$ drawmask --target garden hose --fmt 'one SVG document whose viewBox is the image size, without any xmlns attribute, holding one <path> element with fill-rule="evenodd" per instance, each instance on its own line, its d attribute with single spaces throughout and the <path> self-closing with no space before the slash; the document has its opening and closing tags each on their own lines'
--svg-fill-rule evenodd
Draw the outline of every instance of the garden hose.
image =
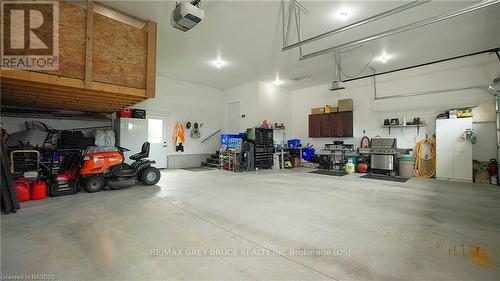
<svg viewBox="0 0 500 281">
<path fill-rule="evenodd" d="M 432 138 L 427 138 L 420 141 L 416 144 L 416 151 L 415 170 L 416 174 L 420 177 L 424 177 L 429 178 L 433 177 L 435 175 L 436 167 L 436 157 L 435 140 Z M 423 147 L 428 145 L 428 150 L 423 152 Z M 428 154 L 423 155 L 423 153 L 428 153 Z"/>
<path fill-rule="evenodd" d="M 360 147 L 363 148 L 369 148 L 370 146 L 370 140 L 367 136 L 363 136 L 363 138 L 361 140 Z"/>
</svg>

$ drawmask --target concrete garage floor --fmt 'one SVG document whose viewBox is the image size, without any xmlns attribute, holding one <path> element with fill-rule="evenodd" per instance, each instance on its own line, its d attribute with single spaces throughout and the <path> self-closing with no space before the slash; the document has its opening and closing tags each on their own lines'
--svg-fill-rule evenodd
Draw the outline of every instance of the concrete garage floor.
<svg viewBox="0 0 500 281">
<path fill-rule="evenodd" d="M 59 280 L 167 280 L 437 280 L 492 280 L 500 278 L 500 188 L 495 186 L 442 182 L 433 180 L 413 179 L 404 184 L 358 178 L 354 175 L 338 177 L 309 174 L 307 170 L 277 171 L 237 174 L 216 170 L 200 172 L 171 170 L 163 172 L 160 185 L 151 187 L 140 186 L 119 191 L 111 191 L 92 194 L 85 193 L 23 204 L 23 209 L 16 214 L 2 216 L 1 275 L 52 274 Z M 333 249 L 320 252 L 298 252 L 293 249 Z"/>
</svg>

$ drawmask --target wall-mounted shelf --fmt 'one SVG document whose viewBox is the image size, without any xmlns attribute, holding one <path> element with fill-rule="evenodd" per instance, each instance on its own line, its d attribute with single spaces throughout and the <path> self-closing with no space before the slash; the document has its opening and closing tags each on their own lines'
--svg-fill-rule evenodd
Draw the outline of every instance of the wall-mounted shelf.
<svg viewBox="0 0 500 281">
<path fill-rule="evenodd" d="M 391 128 L 416 128 L 417 132 L 417 136 L 419 133 L 420 127 L 424 127 L 427 125 L 423 123 L 422 124 L 410 125 L 385 125 L 381 127 L 386 128 L 388 128 L 389 132 L 389 136 L 391 132 Z"/>
</svg>

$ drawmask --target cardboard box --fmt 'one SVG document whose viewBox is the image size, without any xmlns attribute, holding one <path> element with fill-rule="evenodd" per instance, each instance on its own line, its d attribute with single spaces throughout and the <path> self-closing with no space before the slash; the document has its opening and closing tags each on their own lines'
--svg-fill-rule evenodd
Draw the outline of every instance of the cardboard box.
<svg viewBox="0 0 500 281">
<path fill-rule="evenodd" d="M 301 158 L 293 158 L 293 159 L 292 163 L 294 168 L 302 167 L 301 166 Z"/>
<path fill-rule="evenodd" d="M 312 108 L 311 110 L 311 114 L 323 114 L 325 113 L 325 109 L 324 107 L 321 107 L 317 108 Z"/>
<path fill-rule="evenodd" d="M 456 113 L 458 119 L 459 118 L 467 118 L 472 117 L 472 109 L 470 108 L 466 109 L 457 109 L 455 113 Z"/>
<path fill-rule="evenodd" d="M 333 107 L 329 105 L 326 105 L 325 108 L 325 113 L 329 113 L 336 112 L 338 111 L 338 107 Z"/>
<path fill-rule="evenodd" d="M 351 99 L 340 99 L 342 100 L 338 100 L 338 110 L 339 112 L 348 111 L 352 111 L 353 109 L 353 100 Z"/>
<path fill-rule="evenodd" d="M 490 183 L 490 178 L 488 170 L 488 166 L 489 162 L 487 161 L 479 161 L 473 160 L 473 178 L 475 183 L 491 184 Z"/>
</svg>

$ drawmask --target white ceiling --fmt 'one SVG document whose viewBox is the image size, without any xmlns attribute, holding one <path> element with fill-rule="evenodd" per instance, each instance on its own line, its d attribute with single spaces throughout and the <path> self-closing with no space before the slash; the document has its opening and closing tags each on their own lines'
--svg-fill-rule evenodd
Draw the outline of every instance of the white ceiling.
<svg viewBox="0 0 500 281">
<path fill-rule="evenodd" d="M 297 89 L 330 82 L 333 78 L 333 54 L 328 54 L 299 62 L 298 48 L 282 53 L 281 1 L 201 1 L 201 8 L 205 10 L 206 18 L 197 26 L 185 33 L 170 26 L 170 14 L 174 7 L 174 0 L 168 1 L 108 1 L 106 4 L 142 18 L 154 20 L 158 23 L 158 75 L 196 83 L 222 89 L 257 80 L 273 82 L 277 75 L 285 82 L 282 87 L 290 89 Z M 349 75 L 358 73 L 368 62 L 372 54 L 379 55 L 384 51 L 394 57 L 385 64 L 375 60 L 370 63 L 378 72 L 483 50 L 500 47 L 500 5 L 496 5 L 446 21 L 367 43 L 355 50 L 343 55 L 342 64 L 344 72 Z M 302 40 L 407 3 L 398 1 L 307 1 L 301 0 L 301 4 L 310 11 L 310 15 L 302 15 Z M 314 52 L 327 47 L 347 42 L 419 20 L 459 9 L 472 4 L 478 1 L 434 1 L 392 16 L 304 46 L 304 53 Z M 213 61 L 219 56 L 228 64 L 219 69 L 213 66 Z M 340 20 L 338 15 L 340 8 L 349 11 L 351 17 L 346 20 Z M 310 75 L 313 78 L 294 83 L 290 78 Z M 290 42 L 296 42 L 296 30 L 292 27 Z M 363 74 L 372 72 L 368 67 Z"/>
</svg>

